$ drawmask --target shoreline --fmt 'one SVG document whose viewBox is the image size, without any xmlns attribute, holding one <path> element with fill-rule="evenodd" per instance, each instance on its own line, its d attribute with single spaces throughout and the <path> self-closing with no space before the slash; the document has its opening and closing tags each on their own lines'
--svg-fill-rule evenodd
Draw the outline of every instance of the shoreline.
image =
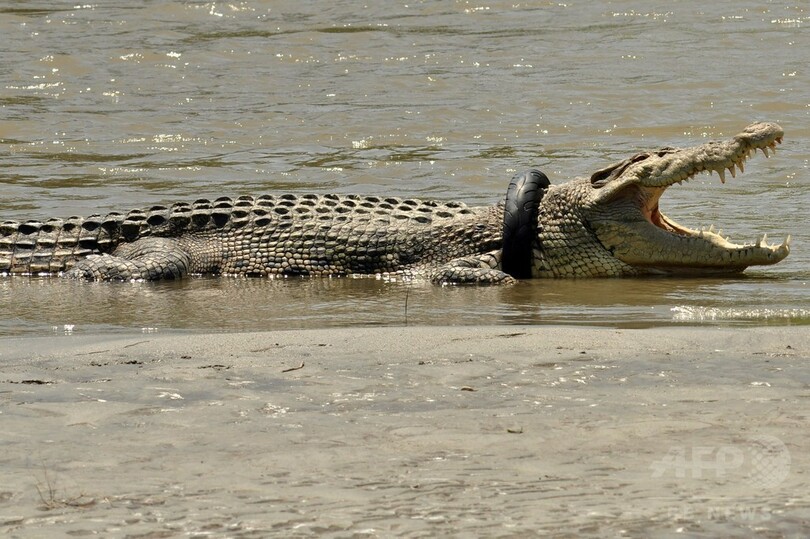
<svg viewBox="0 0 810 539">
<path fill-rule="evenodd" d="M 394 327 L 275 331 L 263 333 L 96 335 L 0 338 L 1 414 L 5 434 L 4 484 L 0 489 L 0 529 L 14 538 L 40 534 L 222 534 L 247 537 L 271 535 L 411 536 L 461 533 L 507 536 L 541 532 L 584 536 L 645 535 L 797 533 L 810 523 L 810 497 L 802 483 L 810 468 L 803 450 L 809 444 L 810 326 L 621 329 L 568 326 L 455 327 Z"/>
</svg>

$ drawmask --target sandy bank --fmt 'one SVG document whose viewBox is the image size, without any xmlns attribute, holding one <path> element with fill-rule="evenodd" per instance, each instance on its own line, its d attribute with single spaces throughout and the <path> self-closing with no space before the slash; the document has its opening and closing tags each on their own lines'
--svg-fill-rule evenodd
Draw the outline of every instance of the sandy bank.
<svg viewBox="0 0 810 539">
<path fill-rule="evenodd" d="M 259 537 L 322 534 L 338 536 L 444 536 L 458 532 L 480 536 L 525 536 L 527 532 L 601 536 L 625 533 L 630 536 L 751 535 L 791 536 L 810 526 L 810 494 L 807 490 L 810 404 L 810 328 L 707 329 L 687 328 L 632 330 L 532 327 L 457 327 L 451 328 L 390 328 L 205 335 L 80 336 L 0 340 L 0 422 L 2 429 L 0 529 L 13 537 L 85 535 L 152 537 L 197 536 Z"/>
</svg>

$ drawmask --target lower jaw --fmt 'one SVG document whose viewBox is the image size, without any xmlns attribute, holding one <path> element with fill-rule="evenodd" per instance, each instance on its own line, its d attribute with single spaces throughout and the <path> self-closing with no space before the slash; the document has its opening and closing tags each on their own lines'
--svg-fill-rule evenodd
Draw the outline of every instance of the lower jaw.
<svg viewBox="0 0 810 539">
<path fill-rule="evenodd" d="M 667 276 L 688 276 L 692 277 L 699 276 L 707 276 L 730 275 L 742 273 L 748 266 L 732 267 L 697 267 L 675 266 L 665 266 L 661 265 L 649 266 L 643 266 L 633 265 L 634 268 L 638 270 L 640 274 L 648 275 Z"/>
</svg>

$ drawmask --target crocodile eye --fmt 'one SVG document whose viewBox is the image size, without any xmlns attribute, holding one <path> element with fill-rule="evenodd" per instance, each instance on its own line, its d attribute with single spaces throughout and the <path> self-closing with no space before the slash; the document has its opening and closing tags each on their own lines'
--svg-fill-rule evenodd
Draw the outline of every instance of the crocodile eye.
<svg viewBox="0 0 810 539">
<path fill-rule="evenodd" d="M 648 159 L 652 154 L 644 152 L 635 155 L 623 161 L 619 162 L 597 171 L 592 175 L 590 180 L 593 187 L 598 188 L 602 187 L 622 175 L 627 168 L 633 164 Z"/>
</svg>

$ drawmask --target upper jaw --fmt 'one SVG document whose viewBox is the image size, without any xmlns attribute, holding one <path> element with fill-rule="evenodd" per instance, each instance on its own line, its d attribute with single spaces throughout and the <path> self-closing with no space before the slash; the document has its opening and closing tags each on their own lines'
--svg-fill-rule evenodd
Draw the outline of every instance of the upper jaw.
<svg viewBox="0 0 810 539">
<path fill-rule="evenodd" d="M 656 152 L 641 154 L 632 158 L 620 174 L 601 185 L 591 181 L 595 188 L 594 202 L 607 202 L 628 186 L 634 184 L 647 188 L 663 188 L 691 179 L 701 171 L 716 172 L 724 184 L 727 170 L 735 178 L 737 170 L 744 171 L 744 163 L 756 150 L 760 150 L 768 157 L 776 151 L 776 144 L 781 143 L 784 133 L 781 127 L 774 123 L 756 123 L 750 125 L 742 132 L 731 139 L 724 141 L 711 141 L 695 147 L 683 149 L 664 148 Z"/>
</svg>

